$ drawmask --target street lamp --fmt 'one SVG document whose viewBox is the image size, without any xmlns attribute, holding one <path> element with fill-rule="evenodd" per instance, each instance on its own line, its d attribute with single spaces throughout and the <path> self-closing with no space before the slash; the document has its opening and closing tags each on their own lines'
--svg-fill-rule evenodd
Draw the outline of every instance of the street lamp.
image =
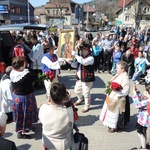
<svg viewBox="0 0 150 150">
<path fill-rule="evenodd" d="M 89 20 L 88 21 L 89 17 L 89 3 L 87 6 L 87 17 L 86 24 L 86 28 L 88 28 Z"/>
</svg>

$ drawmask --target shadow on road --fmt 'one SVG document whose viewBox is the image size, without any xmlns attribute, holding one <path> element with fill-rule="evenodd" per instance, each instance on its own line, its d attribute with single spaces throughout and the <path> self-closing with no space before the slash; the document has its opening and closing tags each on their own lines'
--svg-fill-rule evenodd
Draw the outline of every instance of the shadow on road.
<svg viewBox="0 0 150 150">
<path fill-rule="evenodd" d="M 93 124 L 97 121 L 99 120 L 99 116 L 92 115 L 88 115 L 86 116 L 79 116 L 79 119 L 74 123 L 78 126 L 76 127 L 85 126 L 89 126 Z"/>
<path fill-rule="evenodd" d="M 136 130 L 136 121 L 137 123 L 136 115 L 132 115 L 134 116 L 130 116 L 130 122 L 128 123 L 127 124 L 123 130 L 125 132 L 131 132 Z"/>
<path fill-rule="evenodd" d="M 6 132 L 4 136 L 6 138 L 11 137 L 13 134 L 9 132 Z"/>
<path fill-rule="evenodd" d="M 100 77 L 96 76 L 95 76 L 95 80 L 93 86 L 93 88 L 105 88 L 105 83 Z"/>
<path fill-rule="evenodd" d="M 47 94 L 46 93 L 46 92 L 45 88 L 40 88 L 42 89 L 36 89 L 34 92 L 36 96 L 39 95 Z"/>
<path fill-rule="evenodd" d="M 31 134 L 31 138 L 36 140 L 40 140 L 42 137 L 42 124 L 41 123 L 37 123 L 33 125 L 33 128 L 36 128 L 34 130 L 35 134 Z"/>
<path fill-rule="evenodd" d="M 24 144 L 19 146 L 18 145 L 17 150 L 28 150 L 32 147 L 31 146 L 30 144 Z"/>
</svg>

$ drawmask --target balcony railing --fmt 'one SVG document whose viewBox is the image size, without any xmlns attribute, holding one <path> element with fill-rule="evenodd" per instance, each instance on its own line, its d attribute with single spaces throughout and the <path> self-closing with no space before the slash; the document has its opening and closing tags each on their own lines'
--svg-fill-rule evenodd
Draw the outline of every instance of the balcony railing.
<svg viewBox="0 0 150 150">
<path fill-rule="evenodd" d="M 47 17 L 51 17 L 60 18 L 64 18 L 64 15 L 56 14 L 46 14 Z"/>
</svg>

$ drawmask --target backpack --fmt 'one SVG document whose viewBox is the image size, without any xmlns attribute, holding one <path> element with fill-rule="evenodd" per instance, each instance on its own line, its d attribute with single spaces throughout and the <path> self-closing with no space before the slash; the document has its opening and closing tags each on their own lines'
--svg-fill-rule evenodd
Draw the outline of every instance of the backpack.
<svg viewBox="0 0 150 150">
<path fill-rule="evenodd" d="M 87 137 L 84 137 L 86 136 L 82 133 L 76 132 L 74 135 L 74 136 L 75 150 L 88 150 L 88 141 Z"/>
<path fill-rule="evenodd" d="M 102 50 L 102 48 L 98 45 L 94 46 L 93 46 L 92 50 L 93 48 L 92 52 L 93 56 L 98 56 L 99 54 Z"/>
</svg>

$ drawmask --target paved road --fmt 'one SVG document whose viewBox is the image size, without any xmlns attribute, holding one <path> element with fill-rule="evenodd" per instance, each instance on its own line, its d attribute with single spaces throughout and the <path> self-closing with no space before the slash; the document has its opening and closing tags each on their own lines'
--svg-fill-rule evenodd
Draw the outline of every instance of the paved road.
<svg viewBox="0 0 150 150">
<path fill-rule="evenodd" d="M 96 80 L 93 87 L 92 92 L 91 90 L 92 96 L 92 103 L 90 111 L 86 113 L 82 113 L 82 109 L 84 105 L 79 105 L 78 108 L 79 119 L 76 123 L 81 133 L 82 132 L 83 133 L 88 137 L 89 141 L 89 150 L 128 150 L 134 147 L 140 147 L 140 143 L 139 139 L 135 130 L 136 114 L 137 110 L 134 106 L 131 99 L 130 98 L 131 106 L 131 119 L 130 123 L 126 126 L 123 132 L 119 133 L 108 133 L 107 131 L 107 127 L 103 126 L 101 122 L 99 120 L 99 115 L 104 102 L 105 96 L 104 92 L 105 88 L 105 83 L 106 83 L 110 80 L 112 76 L 106 72 L 101 74 L 97 73 L 96 74 Z M 42 142 L 41 139 L 41 125 L 38 121 L 38 123 L 34 125 L 35 129 L 35 134 L 32 134 L 32 138 L 30 140 L 22 139 L 17 139 L 16 134 L 15 132 L 14 134 L 14 129 L 15 125 L 12 123 L 7 125 L 7 129 L 6 131 L 5 138 L 9 139 L 14 141 L 18 147 L 19 150 L 42 150 L 43 148 Z M 74 94 L 73 90 L 75 83 L 75 71 L 73 70 L 71 71 L 62 71 L 62 73 L 60 77 L 60 82 L 66 84 L 66 87 L 71 90 L 72 97 L 72 101 L 75 102 L 76 100 L 75 94 Z M 39 107 L 42 103 L 46 102 L 45 93 L 45 89 L 35 91 L 38 105 Z M 138 85 L 138 88 L 142 91 L 144 91 L 144 85 Z M 133 86 L 133 85 L 132 81 L 131 84 L 131 90 Z M 130 95 L 130 97 L 132 93 L 131 91 Z"/>
</svg>

